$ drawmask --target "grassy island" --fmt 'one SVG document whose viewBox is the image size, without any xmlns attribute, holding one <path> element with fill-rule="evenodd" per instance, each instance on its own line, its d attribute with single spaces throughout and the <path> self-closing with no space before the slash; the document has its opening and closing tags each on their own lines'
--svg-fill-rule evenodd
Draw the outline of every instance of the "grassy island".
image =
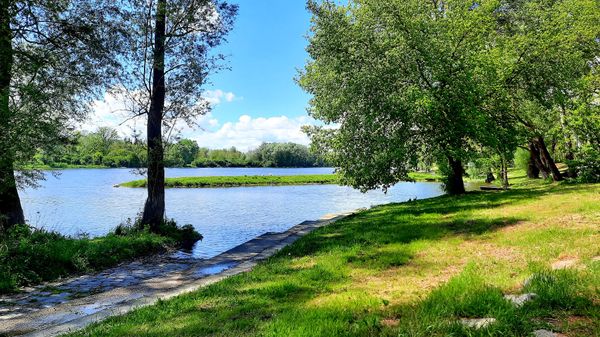
<svg viewBox="0 0 600 337">
<path fill-rule="evenodd" d="M 318 175 L 300 175 L 278 176 L 271 175 L 257 176 L 218 176 L 196 177 L 167 178 L 165 184 L 166 188 L 216 188 L 231 187 L 254 186 L 272 186 L 297 185 L 320 184 L 338 184 L 339 180 L 338 176 L 334 174 L 322 174 Z M 411 173 L 410 177 L 416 181 L 439 181 L 438 177 L 429 173 Z M 141 188 L 146 187 L 147 180 L 137 180 L 117 185 L 120 187 Z"/>
<path fill-rule="evenodd" d="M 205 188 L 228 187 L 253 186 L 284 185 L 328 184 L 336 184 L 338 180 L 337 176 L 332 174 L 325 174 L 323 175 L 308 175 L 286 176 L 225 176 L 193 177 L 167 178 L 164 185 L 168 188 Z M 137 188 L 146 187 L 146 180 L 138 180 L 118 185 L 121 187 L 132 187 Z"/>
<path fill-rule="evenodd" d="M 185 295 L 94 325 L 76 336 L 368 336 L 527 336 L 537 329 L 548 329 L 570 336 L 597 336 L 600 330 L 600 258 L 598 225 L 600 220 L 600 185 L 550 184 L 540 180 L 523 181 L 523 185 L 501 192 L 478 192 L 382 206 L 367 210 L 309 234 L 251 271 Z M 464 318 L 493 318 L 496 322 L 478 331 L 457 323 Z M 520 307 L 510 304 L 503 295 L 537 293 L 533 300 Z"/>
</svg>

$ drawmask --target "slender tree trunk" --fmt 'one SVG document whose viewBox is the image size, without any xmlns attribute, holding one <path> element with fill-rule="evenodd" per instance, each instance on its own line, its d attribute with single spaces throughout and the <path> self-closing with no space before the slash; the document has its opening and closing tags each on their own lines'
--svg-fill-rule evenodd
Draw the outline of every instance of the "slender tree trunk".
<svg viewBox="0 0 600 337">
<path fill-rule="evenodd" d="M 535 146 L 531 141 L 529 144 L 529 149 L 530 157 L 528 163 L 527 176 L 531 179 L 539 179 L 540 177 L 540 168 L 541 164 L 540 159 L 539 152 Z"/>
<path fill-rule="evenodd" d="M 549 169 L 554 181 L 559 181 L 563 180 L 563 178 L 555 163 L 548 150 L 542 136 L 538 136 L 534 138 L 534 142 L 539 151 L 541 159 L 544 165 Z"/>
<path fill-rule="evenodd" d="M 151 102 L 148 114 L 147 132 L 148 142 L 148 197 L 145 204 L 141 222 L 145 225 L 150 225 L 150 229 L 155 232 L 159 231 L 160 224 L 164 221 L 165 207 L 165 199 L 164 152 L 162 138 L 162 119 L 165 102 L 165 81 L 164 74 L 165 52 L 165 33 L 166 11 L 166 0 L 158 0 L 155 29 L 155 48 L 153 58 L 153 78 Z"/>
<path fill-rule="evenodd" d="M 13 153 L 11 148 L 10 133 L 10 125 L 13 117 L 9 106 L 10 88 L 10 84 L 12 76 L 13 55 L 12 44 L 12 33 L 10 27 L 10 0 L 0 0 L 0 231 L 8 228 L 16 224 L 24 224 L 25 222 L 16 184 L 13 165 Z"/>
<path fill-rule="evenodd" d="M 504 155 L 501 155 L 501 174 L 502 186 L 504 189 L 508 189 L 509 185 L 508 174 L 508 165 Z"/>
<path fill-rule="evenodd" d="M 465 194 L 465 188 L 463 180 L 464 171 L 461 160 L 457 160 L 451 157 L 448 157 L 450 169 L 449 175 L 447 178 L 446 186 L 446 190 L 450 195 Z"/>
</svg>

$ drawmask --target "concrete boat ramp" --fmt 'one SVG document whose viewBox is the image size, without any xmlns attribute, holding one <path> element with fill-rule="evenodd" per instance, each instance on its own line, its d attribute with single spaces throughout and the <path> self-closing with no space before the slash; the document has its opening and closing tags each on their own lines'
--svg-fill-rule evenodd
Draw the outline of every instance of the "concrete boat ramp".
<svg viewBox="0 0 600 337">
<path fill-rule="evenodd" d="M 217 256 L 209 259 L 183 259 L 171 256 L 156 256 L 119 266 L 94 275 L 88 275 L 26 289 L 20 294 L 0 296 L 0 336 L 55 336 L 84 328 L 88 325 L 112 316 L 124 314 L 138 307 L 150 305 L 161 299 L 167 299 L 219 281 L 231 276 L 251 270 L 257 263 L 271 256 L 281 249 L 316 229 L 328 225 L 353 213 L 324 216 L 321 220 L 303 222 L 282 233 L 266 233 Z"/>
</svg>

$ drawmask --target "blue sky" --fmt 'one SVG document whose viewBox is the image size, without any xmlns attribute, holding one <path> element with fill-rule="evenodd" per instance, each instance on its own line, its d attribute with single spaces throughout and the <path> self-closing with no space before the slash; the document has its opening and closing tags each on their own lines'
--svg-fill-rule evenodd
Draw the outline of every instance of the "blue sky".
<svg viewBox="0 0 600 337">
<path fill-rule="evenodd" d="M 228 56 L 232 70 L 223 72 L 214 76 L 212 87 L 234 93 L 239 99 L 229 104 L 218 106 L 215 110 L 215 116 L 225 120 L 235 119 L 244 113 L 252 117 L 270 117 L 284 115 L 298 116 L 304 114 L 308 97 L 296 84 L 293 80 L 297 73 L 297 69 L 303 66 L 307 57 L 305 49 L 307 43 L 304 36 L 308 33 L 310 16 L 306 10 L 304 0 L 239 0 L 233 2 L 240 4 L 239 14 L 234 30 L 228 39 L 228 43 L 219 50 Z"/>
<path fill-rule="evenodd" d="M 309 97 L 294 81 L 299 69 L 303 67 L 307 58 L 305 48 L 307 44 L 306 36 L 310 26 L 310 16 L 305 7 L 305 0 L 231 0 L 239 5 L 239 12 L 234 29 L 228 37 L 228 42 L 216 50 L 228 56 L 227 63 L 232 70 L 225 70 L 212 76 L 207 89 L 206 98 L 213 103 L 213 111 L 208 115 L 200 119 L 201 129 L 183 131 L 182 136 L 197 140 L 201 147 L 221 148 L 234 146 L 242 150 L 247 150 L 257 147 L 263 142 L 283 142 L 288 141 L 307 144 L 309 139 L 299 130 L 303 124 L 315 123 L 307 116 L 306 109 Z M 109 112 L 117 102 L 107 96 L 103 102 L 97 102 L 95 108 L 96 112 L 88 124 L 86 129 L 92 130 L 98 126 L 118 126 L 120 118 Z M 118 127 L 125 135 L 130 124 Z M 135 126 L 139 129 L 141 125 L 141 121 Z"/>
</svg>

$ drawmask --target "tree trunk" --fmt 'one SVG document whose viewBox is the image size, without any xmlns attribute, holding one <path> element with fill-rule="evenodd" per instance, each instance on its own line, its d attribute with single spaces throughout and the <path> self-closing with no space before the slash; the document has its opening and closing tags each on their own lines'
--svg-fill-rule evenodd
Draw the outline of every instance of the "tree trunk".
<svg viewBox="0 0 600 337">
<path fill-rule="evenodd" d="M 144 225 L 149 225 L 152 232 L 157 232 L 160 230 L 160 224 L 164 221 L 165 207 L 165 199 L 164 152 L 162 138 L 162 119 L 165 102 L 165 81 L 164 74 L 165 52 L 165 33 L 166 11 L 166 0 L 158 0 L 155 29 L 155 46 L 153 58 L 153 77 L 151 101 L 150 107 L 148 113 L 147 134 L 148 144 L 148 197 L 145 204 L 141 222 Z"/>
<path fill-rule="evenodd" d="M 548 150 L 542 136 L 538 136 L 534 138 L 534 142 L 539 151 L 541 159 L 544 165 L 549 169 L 551 174 L 554 181 L 559 181 L 563 180 L 563 178 Z"/>
<path fill-rule="evenodd" d="M 6 159 L 2 157 L 0 167 L 0 233 L 17 224 L 25 224 L 24 216 L 20 201 L 13 171 L 12 164 L 7 163 Z"/>
<path fill-rule="evenodd" d="M 461 160 L 456 160 L 452 157 L 448 157 L 450 169 L 449 174 L 447 178 L 446 185 L 446 192 L 452 195 L 463 194 L 465 193 L 465 188 L 463 180 L 464 171 L 463 169 Z"/>
<path fill-rule="evenodd" d="M 506 160 L 504 155 L 501 155 L 501 174 L 502 186 L 504 189 L 508 189 L 509 185 L 508 174 L 508 164 Z"/>
<path fill-rule="evenodd" d="M 529 149 L 530 157 L 528 163 L 527 176 L 531 179 L 539 179 L 540 175 L 540 169 L 541 165 L 539 152 L 533 143 L 534 142 L 529 142 Z M 545 178 L 547 177 L 547 173 L 545 172 Z"/>
<path fill-rule="evenodd" d="M 12 116 L 9 103 L 10 91 L 10 84 L 12 76 L 13 55 L 12 42 L 12 33 L 10 27 L 10 15 L 9 8 L 11 0 L 0 0 L 0 230 L 4 230 L 16 224 L 24 224 L 25 221 L 16 185 L 13 164 L 13 150 L 11 149 L 10 132 Z"/>
</svg>

